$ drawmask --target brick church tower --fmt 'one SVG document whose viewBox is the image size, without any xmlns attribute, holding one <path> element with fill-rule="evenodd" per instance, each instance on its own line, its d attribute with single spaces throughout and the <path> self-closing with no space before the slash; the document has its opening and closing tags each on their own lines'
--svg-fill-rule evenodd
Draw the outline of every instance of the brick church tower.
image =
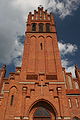
<svg viewBox="0 0 80 120">
<path fill-rule="evenodd" d="M 58 46 L 57 36 L 54 19 L 53 15 L 48 13 L 49 12 L 43 10 L 43 7 L 39 6 L 41 7 L 38 7 L 38 11 L 34 10 L 34 14 L 30 13 L 29 12 L 25 36 L 24 49 L 22 62 L 22 66 L 20 67 L 16 67 L 16 71 L 14 73 L 10 73 L 8 78 L 5 77 L 6 70 L 6 66 L 4 65 L 0 71 L 0 120 L 73 120 L 78 120 L 80 117 L 80 71 L 77 66 L 76 64 L 75 68 L 76 78 L 72 78 L 72 74 L 70 73 L 66 73 L 65 68 L 62 68 L 60 54 Z"/>
</svg>

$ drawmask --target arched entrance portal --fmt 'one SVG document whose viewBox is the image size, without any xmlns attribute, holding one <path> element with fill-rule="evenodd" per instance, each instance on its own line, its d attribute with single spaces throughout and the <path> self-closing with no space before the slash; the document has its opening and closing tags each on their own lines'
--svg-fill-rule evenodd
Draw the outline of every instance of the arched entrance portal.
<svg viewBox="0 0 80 120">
<path fill-rule="evenodd" d="M 43 101 L 40 101 L 38 102 L 31 107 L 33 108 L 31 108 L 29 116 L 30 120 L 55 120 L 56 118 L 56 112 L 52 106 L 47 102 Z"/>
</svg>

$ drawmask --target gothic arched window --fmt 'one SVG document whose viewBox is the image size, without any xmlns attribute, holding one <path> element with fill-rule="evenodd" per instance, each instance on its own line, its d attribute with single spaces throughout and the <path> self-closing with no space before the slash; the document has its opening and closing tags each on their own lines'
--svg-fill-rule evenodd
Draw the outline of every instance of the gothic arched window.
<svg viewBox="0 0 80 120">
<path fill-rule="evenodd" d="M 39 23 L 39 32 L 43 32 L 43 28 L 44 24 L 43 23 Z"/>
<path fill-rule="evenodd" d="M 50 32 L 50 24 L 48 23 L 46 23 L 46 32 Z"/>
<path fill-rule="evenodd" d="M 46 119 L 44 120 L 51 120 L 51 116 L 49 112 L 46 108 L 42 107 L 41 107 L 37 108 L 37 110 L 35 112 L 33 117 L 34 119 L 35 120 L 39 119 L 39 120 L 43 119 L 42 120 Z"/>
<path fill-rule="evenodd" d="M 32 31 L 36 31 L 36 23 L 32 23 Z"/>
</svg>

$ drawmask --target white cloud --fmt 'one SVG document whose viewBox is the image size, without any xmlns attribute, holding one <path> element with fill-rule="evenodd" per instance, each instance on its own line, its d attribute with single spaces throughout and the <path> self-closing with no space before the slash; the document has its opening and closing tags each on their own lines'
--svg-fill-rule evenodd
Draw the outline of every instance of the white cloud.
<svg viewBox="0 0 80 120">
<path fill-rule="evenodd" d="M 75 78 L 75 67 L 72 65 L 70 65 L 70 61 L 67 59 L 62 59 L 62 66 L 65 67 L 66 71 L 67 72 L 71 72 L 73 77 Z"/>
<path fill-rule="evenodd" d="M 74 54 L 77 49 L 78 49 L 76 45 L 75 44 L 65 43 L 59 42 L 58 45 L 61 52 L 61 55 L 72 54 Z"/>
<path fill-rule="evenodd" d="M 26 13 L 27 11 L 27 13 L 34 10 L 34 9 L 38 9 L 36 8 L 40 5 L 44 6 L 45 9 L 48 2 L 48 0 L 27 0 L 29 1 L 25 0 L 15 0 L 13 1 L 12 2 L 12 6 L 16 7 L 16 8 L 20 7 L 18 8 Z"/>
<path fill-rule="evenodd" d="M 23 52 L 23 44 L 16 39 L 14 42 L 12 46 L 11 43 L 10 44 L 8 43 L 8 46 L 9 48 L 7 48 L 6 49 L 4 48 L 4 50 L 1 52 L 2 54 L 1 55 L 0 61 L 2 64 L 10 64 L 12 61 L 15 65 L 21 65 L 21 57 Z M 4 45 L 3 46 L 5 47 Z M 11 45 L 11 46 L 10 46 Z M 1 48 L 0 48 L 1 49 Z M 11 49 L 10 48 L 11 48 Z M 6 51 L 7 50 L 7 51 Z"/>
<path fill-rule="evenodd" d="M 25 25 L 22 11 L 17 8 L 14 8 L 12 5 L 11 0 L 5 0 L 7 1 L 0 0 L 0 63 L 5 64 L 10 64 L 13 60 L 15 58 L 19 56 L 21 51 L 22 47 L 18 41 L 19 40 L 15 40 L 17 39 L 17 35 L 20 34 L 24 34 L 24 30 L 25 26 L 24 28 Z"/>
<path fill-rule="evenodd" d="M 71 66 L 72 62 L 73 61 L 69 61 L 68 59 L 66 59 L 65 55 L 71 55 L 75 54 L 75 53 L 77 50 L 78 49 L 76 45 L 74 44 L 67 43 L 59 42 L 58 45 L 61 53 L 62 59 L 62 66 L 65 67 L 66 71 L 67 72 L 71 72 L 73 77 L 75 77 L 75 68 L 72 64 Z"/>
<path fill-rule="evenodd" d="M 73 66 L 69 66 L 71 67 L 66 68 L 66 72 L 71 72 L 73 77 L 75 78 L 76 77 L 75 74 L 75 67 Z"/>
<path fill-rule="evenodd" d="M 62 59 L 61 62 L 62 62 L 62 66 L 66 68 L 67 68 L 68 65 L 69 67 L 69 63 L 68 59 Z"/>
<path fill-rule="evenodd" d="M 23 44 L 17 40 L 16 39 L 15 44 L 12 54 L 12 61 L 14 62 L 15 66 L 21 66 L 22 57 L 23 51 Z"/>
<path fill-rule="evenodd" d="M 57 0 L 49 0 L 49 2 L 47 6 L 47 7 L 49 10 L 50 11 L 54 13 L 58 13 L 61 19 L 62 18 L 63 19 L 64 18 L 68 15 L 72 15 L 73 11 L 75 11 L 80 5 L 80 0 L 61 0 L 63 1 Z"/>
</svg>

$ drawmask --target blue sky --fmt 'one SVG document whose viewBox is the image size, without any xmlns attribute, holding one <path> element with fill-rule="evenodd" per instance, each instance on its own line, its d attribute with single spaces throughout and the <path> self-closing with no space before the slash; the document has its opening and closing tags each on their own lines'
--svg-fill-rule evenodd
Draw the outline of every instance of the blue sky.
<svg viewBox="0 0 80 120">
<path fill-rule="evenodd" d="M 56 25 L 57 32 L 59 44 L 59 46 L 62 58 L 62 63 L 64 67 L 65 67 L 67 72 L 72 72 L 74 78 L 74 65 L 77 64 L 80 68 L 80 0 L 43 0 L 28 0 L 30 1 L 24 0 L 5 0 L 7 1 L 0 0 L 0 66 L 1 68 L 2 64 L 6 64 L 7 66 L 7 76 L 9 72 L 11 72 L 15 71 L 15 66 L 20 66 L 21 64 L 21 57 L 23 52 L 23 48 L 24 36 L 27 18 L 27 16 L 29 12 L 34 10 L 35 8 L 36 10 L 39 5 L 43 5 L 45 9 L 46 9 L 50 12 L 54 13 Z"/>
</svg>

